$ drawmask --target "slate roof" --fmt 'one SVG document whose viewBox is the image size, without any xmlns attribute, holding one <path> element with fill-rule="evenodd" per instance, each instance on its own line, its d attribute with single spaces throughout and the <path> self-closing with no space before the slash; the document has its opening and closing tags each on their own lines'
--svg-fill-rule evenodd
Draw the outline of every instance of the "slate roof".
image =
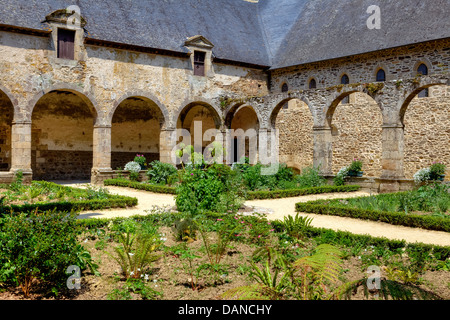
<svg viewBox="0 0 450 320">
<path fill-rule="evenodd" d="M 348 56 L 416 43 L 450 37 L 450 0 L 261 0 L 257 3 L 240 0 L 60 0 L 0 0 L 0 24 L 41 30 L 46 27 L 42 22 L 50 12 L 77 4 L 87 21 L 86 30 L 90 38 L 107 41 L 183 53 L 187 52 L 184 43 L 189 36 L 202 35 L 214 44 L 213 53 L 216 58 L 269 67 L 273 69 Z M 378 5 L 381 10 L 381 30 L 369 30 L 365 24 L 370 15 L 366 11 L 370 5 Z"/>
</svg>

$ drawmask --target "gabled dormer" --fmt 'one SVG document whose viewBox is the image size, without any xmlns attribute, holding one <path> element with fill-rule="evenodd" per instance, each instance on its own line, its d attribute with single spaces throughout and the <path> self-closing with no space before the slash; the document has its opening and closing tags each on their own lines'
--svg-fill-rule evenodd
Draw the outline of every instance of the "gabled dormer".
<svg viewBox="0 0 450 320">
<path fill-rule="evenodd" d="M 191 64 L 193 72 L 193 75 L 203 77 L 210 77 L 214 74 L 212 66 L 212 50 L 214 46 L 209 40 L 204 37 L 200 35 L 196 35 L 187 39 L 184 44 L 188 49 L 191 54 Z"/>
<path fill-rule="evenodd" d="M 66 64 L 67 63 L 75 63 L 80 60 L 84 60 L 84 28 L 86 24 L 86 20 L 81 16 L 80 9 L 76 6 L 69 6 L 69 8 L 57 10 L 46 16 L 45 20 L 42 22 L 47 24 L 52 32 L 51 39 L 51 48 L 50 57 L 55 62 Z"/>
</svg>

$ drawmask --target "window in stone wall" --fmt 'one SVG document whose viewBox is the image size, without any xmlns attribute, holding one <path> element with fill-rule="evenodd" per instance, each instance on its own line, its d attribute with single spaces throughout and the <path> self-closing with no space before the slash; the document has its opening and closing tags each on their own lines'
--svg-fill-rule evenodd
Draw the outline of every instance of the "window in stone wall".
<svg viewBox="0 0 450 320">
<path fill-rule="evenodd" d="M 346 85 L 350 83 L 350 81 L 348 75 L 344 74 L 341 78 L 341 83 L 342 85 Z M 350 100 L 349 95 L 345 97 L 341 102 L 343 104 L 349 104 Z"/>
<path fill-rule="evenodd" d="M 379 69 L 376 75 L 376 81 L 378 82 L 382 82 L 386 81 L 386 74 L 384 70 L 383 69 Z"/>
<path fill-rule="evenodd" d="M 315 89 L 317 88 L 317 84 L 315 79 L 311 79 L 309 83 L 309 89 Z"/>
<path fill-rule="evenodd" d="M 420 64 L 420 65 L 417 70 L 417 74 L 420 75 L 428 75 L 428 67 L 424 64 Z M 429 89 L 423 89 L 418 95 L 419 98 L 422 98 L 429 97 Z"/>
<path fill-rule="evenodd" d="M 75 43 L 75 31 L 73 30 L 69 30 L 60 28 L 58 29 L 57 40 L 58 49 L 57 52 L 57 57 L 63 59 L 67 59 L 74 60 L 75 52 L 74 41 Z"/>
<path fill-rule="evenodd" d="M 194 75 L 201 76 L 205 76 L 205 59 L 206 53 L 201 51 L 194 51 Z"/>
<path fill-rule="evenodd" d="M 288 86 L 287 83 L 283 83 L 282 88 L 281 86 L 281 91 L 284 92 L 288 92 L 289 88 L 288 90 Z"/>
</svg>

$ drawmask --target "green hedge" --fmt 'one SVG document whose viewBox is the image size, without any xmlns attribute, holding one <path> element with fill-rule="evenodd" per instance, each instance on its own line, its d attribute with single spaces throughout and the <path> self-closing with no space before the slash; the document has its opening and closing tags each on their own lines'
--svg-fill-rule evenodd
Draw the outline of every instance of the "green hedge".
<svg viewBox="0 0 450 320">
<path fill-rule="evenodd" d="M 397 212 L 392 212 L 371 210 L 354 208 L 350 208 L 343 206 L 327 205 L 322 203 L 322 201 L 311 201 L 309 202 L 296 204 L 296 211 L 301 212 L 346 217 L 382 222 L 388 223 L 394 225 L 400 225 L 410 227 L 427 229 L 428 230 L 450 232 L 450 219 L 446 218 L 431 216 L 414 215 Z"/>
<path fill-rule="evenodd" d="M 36 211 L 41 212 L 51 211 L 53 210 L 67 212 L 73 211 L 76 212 L 88 210 L 94 210 L 114 208 L 123 208 L 137 206 L 137 199 L 135 198 L 123 196 L 114 196 L 114 198 L 97 200 L 66 201 L 54 202 L 40 202 L 31 204 L 15 205 L 4 206 L 0 207 L 0 214 L 17 213 L 23 212 L 27 213 Z"/>
<path fill-rule="evenodd" d="M 356 185 L 338 186 L 328 186 L 313 187 L 309 188 L 266 191 L 248 191 L 246 199 L 248 200 L 263 199 L 272 199 L 294 197 L 313 194 L 317 194 L 339 192 L 349 192 L 358 191 L 361 187 Z M 176 188 L 174 187 L 156 185 L 121 179 L 109 179 L 104 181 L 104 186 L 114 186 L 127 187 L 142 190 L 158 193 L 171 194 L 176 194 Z"/>
<path fill-rule="evenodd" d="M 128 180 L 122 179 L 108 179 L 104 181 L 104 185 L 107 186 L 115 186 L 132 188 L 142 190 L 148 191 L 156 193 L 171 194 L 176 194 L 176 188 L 174 187 L 155 185 Z"/>
<path fill-rule="evenodd" d="M 280 190 L 268 191 L 251 191 L 247 193 L 247 200 L 264 199 L 273 199 L 282 198 L 295 197 L 314 194 L 332 193 L 339 192 L 352 192 L 360 190 L 360 186 L 354 185 L 339 186 L 335 186 L 327 185 L 328 186 L 313 187 L 309 188 L 295 189 Z"/>
</svg>

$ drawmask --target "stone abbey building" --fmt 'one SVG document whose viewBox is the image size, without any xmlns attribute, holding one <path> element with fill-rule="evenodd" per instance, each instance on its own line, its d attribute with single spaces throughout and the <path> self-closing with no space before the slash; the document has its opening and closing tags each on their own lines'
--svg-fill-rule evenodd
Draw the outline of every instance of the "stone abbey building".
<svg viewBox="0 0 450 320">
<path fill-rule="evenodd" d="M 22 170 L 26 179 L 88 179 L 99 183 L 140 153 L 150 160 L 171 161 L 171 152 L 176 142 L 170 137 L 177 128 L 191 132 L 195 121 L 201 121 L 202 129 L 254 129 L 259 135 L 279 131 L 279 160 L 298 170 L 313 165 L 318 166 L 324 175 L 331 176 L 357 157 L 363 161 L 364 177 L 361 181 L 380 191 L 400 190 L 410 182 L 414 173 L 436 161 L 444 162 L 450 168 L 450 70 L 450 1 L 443 0 L 133 0 L 88 1 L 84 0 L 1 0 L 0 9 L 0 181 L 12 181 L 15 171 Z M 231 149 L 243 148 L 248 154 L 251 150 L 248 143 Z"/>
</svg>

